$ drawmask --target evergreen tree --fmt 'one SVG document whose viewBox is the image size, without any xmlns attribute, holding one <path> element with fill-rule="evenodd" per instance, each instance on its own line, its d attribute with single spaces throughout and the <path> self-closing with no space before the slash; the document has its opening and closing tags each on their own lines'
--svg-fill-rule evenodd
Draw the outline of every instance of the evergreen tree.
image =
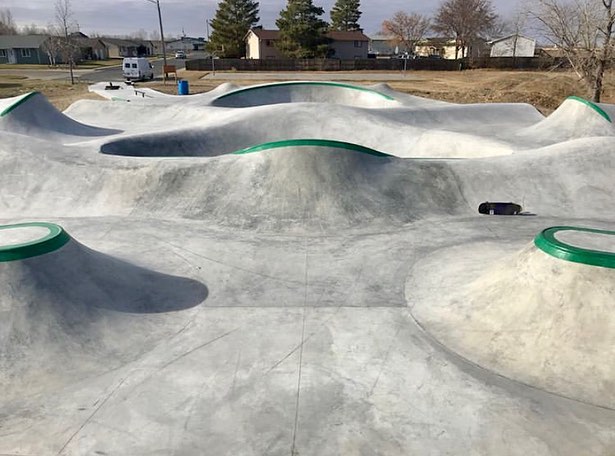
<svg viewBox="0 0 615 456">
<path fill-rule="evenodd" d="M 213 30 L 207 47 L 210 52 L 214 52 L 217 56 L 229 58 L 237 58 L 244 57 L 246 53 L 246 47 L 244 39 L 249 29 L 259 22 L 259 2 L 252 0 L 222 0 L 219 4 L 214 19 L 210 22 Z"/>
<path fill-rule="evenodd" d="M 282 10 L 276 24 L 280 31 L 280 39 L 276 44 L 279 50 L 286 56 L 290 58 L 307 58 L 322 57 L 326 56 L 328 49 L 326 35 L 328 24 L 318 17 L 324 13 L 323 9 L 314 5 L 312 0 L 288 0 L 286 9 Z"/>
<path fill-rule="evenodd" d="M 362 30 L 359 23 L 362 12 L 359 10 L 360 6 L 360 0 L 337 0 L 331 11 L 331 29 L 338 31 L 358 31 Z"/>
</svg>

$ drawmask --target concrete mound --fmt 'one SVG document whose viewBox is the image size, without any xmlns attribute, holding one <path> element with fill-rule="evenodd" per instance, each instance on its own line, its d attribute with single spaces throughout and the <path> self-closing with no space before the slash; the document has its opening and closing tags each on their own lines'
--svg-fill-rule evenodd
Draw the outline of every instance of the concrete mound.
<svg viewBox="0 0 615 456">
<path fill-rule="evenodd" d="M 515 380 L 567 397 L 604 407 L 615 408 L 615 368 L 611 361 L 615 355 L 615 269 L 571 262 L 554 257 L 530 244 L 520 252 L 506 258 L 468 283 L 459 285 L 458 289 L 443 292 L 438 300 L 429 302 L 419 300 L 412 308 L 412 314 L 421 325 L 445 346 L 483 367 Z M 413 288 L 407 288 L 408 297 L 413 293 Z"/>
<path fill-rule="evenodd" d="M 347 84 L 332 82 L 298 81 L 285 82 L 251 86 L 232 91 L 218 97 L 212 101 L 212 106 L 227 107 L 248 107 L 283 103 L 304 102 L 331 103 L 348 105 L 360 107 L 377 108 L 394 106 L 398 104 L 392 96 L 366 88 Z"/>
<path fill-rule="evenodd" d="M 159 176 L 153 187 L 157 195 L 164 194 L 166 201 L 172 201 L 180 194 L 184 200 L 200 201 L 199 205 L 190 205 L 182 216 L 189 218 L 212 219 L 223 225 L 277 230 L 312 229 L 340 229 L 352 227 L 394 227 L 424 217 L 468 213 L 470 209 L 465 203 L 449 167 L 445 163 L 427 160 L 414 162 L 384 155 L 353 144 L 314 140 L 295 140 L 263 145 L 243 151 L 243 155 L 227 155 L 209 161 L 206 169 L 201 170 L 197 168 L 171 169 Z M 137 209 L 148 213 L 165 212 L 165 201 L 146 193 L 140 199 L 145 203 Z"/>
<path fill-rule="evenodd" d="M 78 122 L 65 115 L 54 107 L 41 93 L 33 92 L 22 96 L 0 100 L 0 130 L 45 139 L 59 139 L 69 137 L 94 137 L 105 136 L 120 133 L 121 131 L 90 126 Z"/>
<path fill-rule="evenodd" d="M 517 135 L 532 140 L 537 144 L 542 144 L 566 141 L 577 138 L 615 135 L 615 128 L 611 122 L 610 116 L 598 105 L 578 97 L 569 97 L 549 116 L 535 125 L 521 130 Z"/>
<path fill-rule="evenodd" d="M 119 366 L 148 349 L 156 343 L 156 338 L 172 331 L 156 325 L 166 314 L 196 306 L 207 297 L 207 287 L 194 280 L 158 273 L 92 250 L 78 243 L 57 225 L 41 223 L 0 226 L 0 285 L 4 291 L 0 300 L 0 385 L 5 399 L 26 392 L 33 393 L 52 388 Z M 177 317 L 170 317 L 171 327 L 177 327 Z"/>
</svg>

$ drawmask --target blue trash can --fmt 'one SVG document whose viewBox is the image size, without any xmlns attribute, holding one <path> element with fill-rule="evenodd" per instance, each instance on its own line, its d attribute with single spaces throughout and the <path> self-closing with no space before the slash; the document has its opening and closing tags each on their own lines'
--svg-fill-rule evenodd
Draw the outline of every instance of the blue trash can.
<svg viewBox="0 0 615 456">
<path fill-rule="evenodd" d="M 189 85 L 188 81 L 184 80 L 180 80 L 179 82 L 178 80 L 178 95 L 188 95 L 189 93 Z"/>
</svg>

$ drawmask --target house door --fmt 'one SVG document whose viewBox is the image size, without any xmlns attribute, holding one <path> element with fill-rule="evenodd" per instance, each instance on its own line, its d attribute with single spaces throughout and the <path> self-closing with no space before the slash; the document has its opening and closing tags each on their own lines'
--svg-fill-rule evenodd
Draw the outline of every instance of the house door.
<svg viewBox="0 0 615 456">
<path fill-rule="evenodd" d="M 8 63 L 11 64 L 16 64 L 17 62 L 17 57 L 15 49 L 8 49 Z"/>
</svg>

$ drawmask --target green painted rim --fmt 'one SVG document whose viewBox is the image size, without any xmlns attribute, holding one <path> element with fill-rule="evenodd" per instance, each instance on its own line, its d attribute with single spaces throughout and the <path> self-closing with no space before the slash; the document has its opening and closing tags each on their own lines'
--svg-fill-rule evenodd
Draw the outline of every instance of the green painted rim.
<svg viewBox="0 0 615 456">
<path fill-rule="evenodd" d="M 265 143 L 253 146 L 234 152 L 234 154 L 240 155 L 258 152 L 272 149 L 290 147 L 302 147 L 306 146 L 319 147 L 325 147 L 349 150 L 366 154 L 379 157 L 391 157 L 391 155 L 362 146 L 356 144 L 333 140 L 315 139 L 294 139 L 292 140 L 287 140 Z"/>
<path fill-rule="evenodd" d="M 0 246 L 0 262 L 4 262 L 21 260 L 46 254 L 54 251 L 65 245 L 71 238 L 61 226 L 52 223 L 42 222 L 31 222 L 11 225 L 0 225 L 0 230 L 31 227 L 41 227 L 49 229 L 49 234 L 41 238 L 24 243 L 7 246 Z"/>
<path fill-rule="evenodd" d="M 239 89 L 222 95 L 216 98 L 214 101 L 219 100 L 250 91 L 261 90 L 272 87 L 285 86 L 300 85 L 323 86 L 329 86 L 338 87 L 370 93 L 377 95 L 389 101 L 396 101 L 393 97 L 377 91 L 368 88 L 341 83 L 336 82 L 314 81 L 302 82 L 304 81 L 292 81 L 288 82 L 284 82 L 253 86 Z"/>
<path fill-rule="evenodd" d="M 559 259 L 572 262 L 615 269 L 615 253 L 586 249 L 568 244 L 557 239 L 554 235 L 560 231 L 576 231 L 600 234 L 615 235 L 615 231 L 610 231 L 588 228 L 565 226 L 556 226 L 545 229 L 536 236 L 534 240 L 536 247 L 550 255 Z"/>
<path fill-rule="evenodd" d="M 5 116 L 28 100 L 37 95 L 41 92 L 31 92 L 25 95 L 14 103 L 0 112 L 0 117 Z"/>
<path fill-rule="evenodd" d="M 609 115 L 599 106 L 592 102 L 577 96 L 571 96 L 566 99 L 570 100 L 574 100 L 582 103 L 589 107 L 595 111 L 601 116 L 609 122 L 613 122 L 612 121 Z"/>
</svg>

